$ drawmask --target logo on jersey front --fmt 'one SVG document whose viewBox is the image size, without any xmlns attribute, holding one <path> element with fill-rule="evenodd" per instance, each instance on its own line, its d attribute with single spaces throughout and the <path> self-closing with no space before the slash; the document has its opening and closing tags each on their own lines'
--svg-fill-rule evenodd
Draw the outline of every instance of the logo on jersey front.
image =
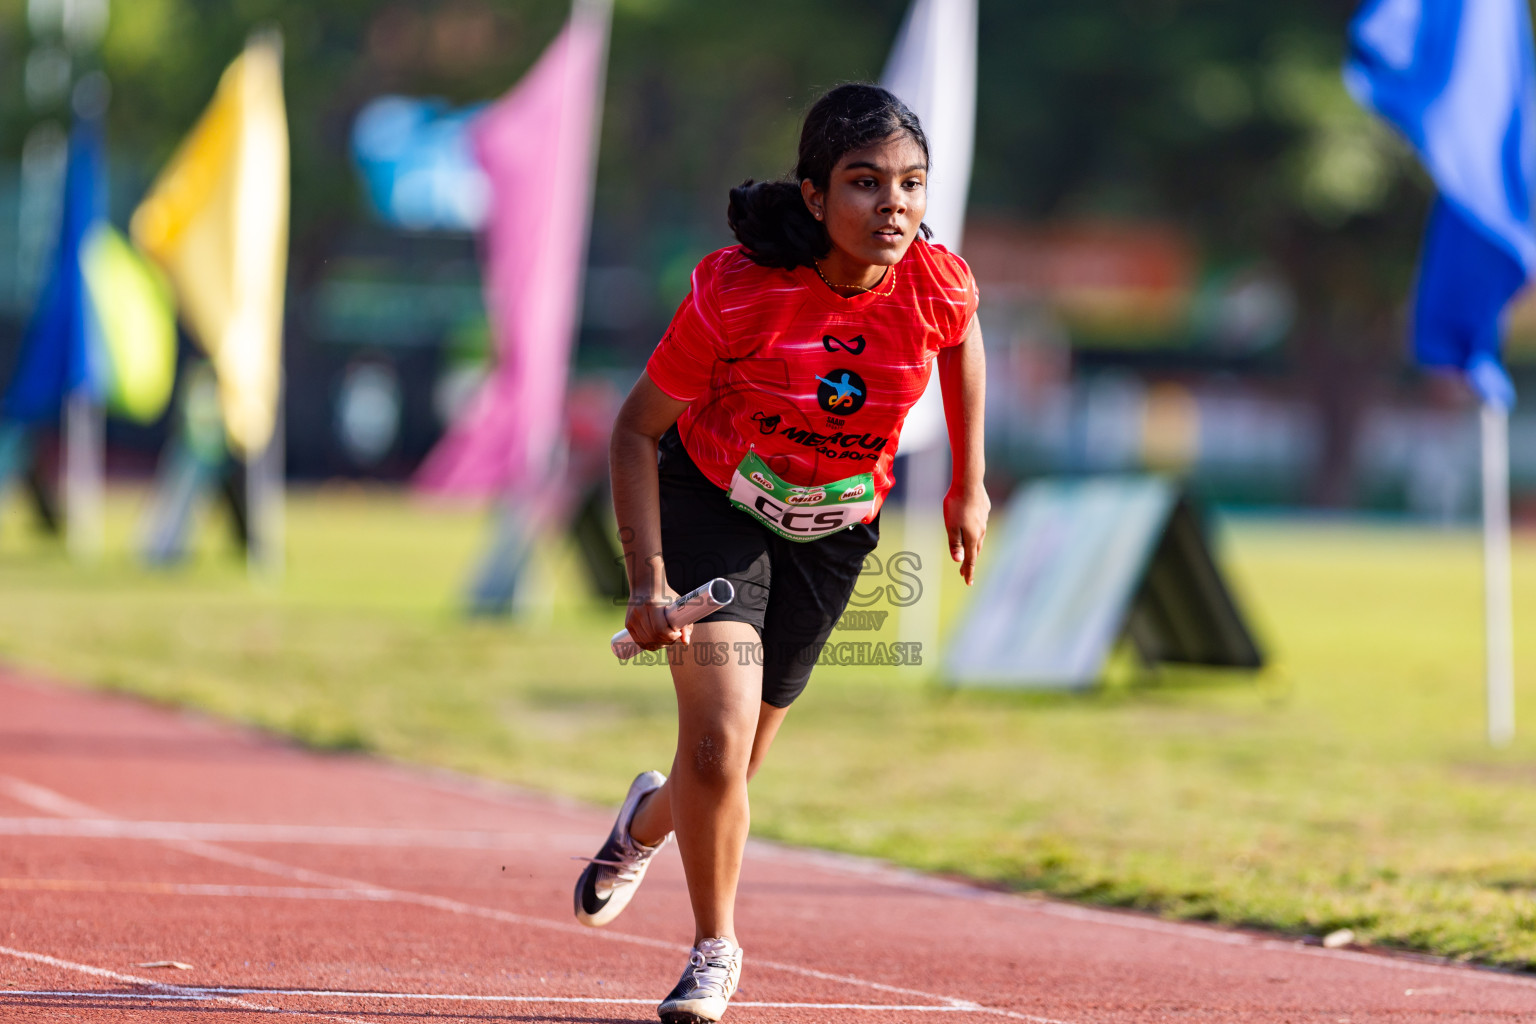
<svg viewBox="0 0 1536 1024">
<path fill-rule="evenodd" d="M 760 433 L 784 438 L 799 446 L 816 449 L 818 453 L 831 457 L 850 460 L 878 459 L 887 441 L 886 437 L 866 432 L 848 432 L 837 430 L 823 433 L 785 423 L 780 413 L 766 414 L 760 410 L 754 410 L 749 418 L 757 424 Z M 846 421 L 837 417 L 827 417 L 829 425 L 844 426 Z"/>
<path fill-rule="evenodd" d="M 839 497 L 838 501 L 850 501 L 864 497 L 866 490 L 866 484 L 860 483 L 846 489 Z"/>
<path fill-rule="evenodd" d="M 750 479 L 759 486 L 768 491 L 772 492 L 775 489 L 773 481 L 759 471 L 752 471 L 750 474 Z"/>
<path fill-rule="evenodd" d="M 826 491 L 820 488 L 808 490 L 798 489 L 784 499 L 787 504 L 794 505 L 805 505 L 816 504 L 826 499 Z"/>
<path fill-rule="evenodd" d="M 864 404 L 866 397 L 865 382 L 856 372 L 844 369 L 834 369 L 825 376 L 817 376 L 818 385 L 817 394 L 818 402 L 824 411 L 842 416 L 856 413 Z"/>
<path fill-rule="evenodd" d="M 841 349 L 853 355 L 861 355 L 867 343 L 861 334 L 845 341 L 829 334 L 824 336 L 822 342 L 826 351 L 830 353 L 837 349 Z"/>
</svg>

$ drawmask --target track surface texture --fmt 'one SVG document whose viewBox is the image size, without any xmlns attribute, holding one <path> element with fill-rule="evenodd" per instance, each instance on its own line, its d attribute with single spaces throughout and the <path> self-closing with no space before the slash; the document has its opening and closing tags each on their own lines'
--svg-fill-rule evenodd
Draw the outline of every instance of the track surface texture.
<svg viewBox="0 0 1536 1024">
<path fill-rule="evenodd" d="M 654 1005 L 677 979 L 692 932 L 682 872 L 674 847 L 661 856 L 626 914 L 603 931 L 580 927 L 571 917 L 572 880 L 610 828 L 612 812 L 356 756 L 312 753 L 251 732 L 124 699 L 0 676 L 0 1021 L 268 1021 L 277 1017 L 350 1022 L 485 1021 L 621 1022 L 655 1020 Z M 982 891 L 857 860 L 753 842 L 748 854 L 738 912 L 747 956 L 742 984 L 726 1020 L 742 1022 L 1034 1021 L 1039 1022 L 1419 1022 L 1536 1020 L 1536 979 L 1300 943 Z M 614 779 L 616 802 L 629 779 Z"/>
</svg>

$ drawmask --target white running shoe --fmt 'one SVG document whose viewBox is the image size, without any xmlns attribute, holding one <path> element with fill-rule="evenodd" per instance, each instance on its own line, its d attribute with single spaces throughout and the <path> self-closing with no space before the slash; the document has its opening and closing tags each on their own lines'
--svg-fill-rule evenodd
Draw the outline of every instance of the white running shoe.
<svg viewBox="0 0 1536 1024">
<path fill-rule="evenodd" d="M 744 952 L 726 938 L 709 938 L 701 941 L 690 952 L 689 964 L 677 985 L 658 1007 L 658 1015 L 665 1024 L 709 1024 L 720 1020 L 727 1008 L 728 1001 L 738 988 Z"/>
<path fill-rule="evenodd" d="M 576 883 L 574 894 L 575 914 L 578 922 L 595 927 L 605 925 L 618 916 L 630 901 L 643 878 L 651 859 L 673 836 L 669 833 L 653 847 L 644 846 L 630 836 L 629 829 L 641 799 L 664 784 L 667 778 L 656 770 L 640 773 L 632 783 L 608 838 L 595 857 L 578 859 L 590 861 Z"/>
</svg>

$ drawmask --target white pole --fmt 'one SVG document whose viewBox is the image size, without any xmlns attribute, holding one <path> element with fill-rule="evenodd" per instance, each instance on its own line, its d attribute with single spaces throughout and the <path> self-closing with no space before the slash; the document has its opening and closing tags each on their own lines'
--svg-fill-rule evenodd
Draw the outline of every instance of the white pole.
<svg viewBox="0 0 1536 1024">
<path fill-rule="evenodd" d="M 76 561 L 96 561 L 104 548 L 103 484 L 104 472 L 104 441 L 105 425 L 103 411 L 84 388 L 79 388 L 70 394 L 65 401 L 65 465 L 64 469 L 66 534 L 68 552 Z"/>
<path fill-rule="evenodd" d="M 898 611 L 901 641 L 919 643 L 923 668 L 930 674 L 936 670 L 940 653 L 940 620 L 943 584 L 951 565 L 942 511 L 943 499 L 948 489 L 949 450 L 941 443 L 919 449 L 908 456 L 902 540 L 904 550 L 917 556 L 920 566 L 915 573 L 920 582 L 921 592 L 912 604 Z M 913 572 L 913 566 L 909 563 L 903 570 Z"/>
<path fill-rule="evenodd" d="M 276 404 L 273 429 L 267 445 L 260 453 L 249 457 L 246 469 L 246 495 L 248 534 L 247 557 L 248 574 L 253 578 L 262 578 L 270 582 L 277 582 L 282 578 L 285 560 L 285 435 L 283 424 L 285 400 L 284 390 L 280 383 Z"/>
<path fill-rule="evenodd" d="M 1481 409 L 1482 469 L 1483 498 L 1486 644 L 1487 726 L 1489 743 L 1499 747 L 1508 745 L 1514 737 L 1515 725 L 1513 674 L 1513 643 L 1509 484 L 1509 430 L 1508 411 L 1493 404 L 1484 404 Z"/>
</svg>

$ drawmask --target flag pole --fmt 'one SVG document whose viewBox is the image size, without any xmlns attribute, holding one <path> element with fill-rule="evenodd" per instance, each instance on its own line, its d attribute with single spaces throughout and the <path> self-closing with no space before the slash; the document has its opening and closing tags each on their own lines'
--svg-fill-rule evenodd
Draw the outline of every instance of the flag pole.
<svg viewBox="0 0 1536 1024">
<path fill-rule="evenodd" d="M 71 392 L 65 399 L 64 424 L 65 441 L 64 466 L 66 540 L 68 552 L 77 561 L 96 561 L 102 553 L 104 532 L 103 521 L 104 436 L 105 426 L 103 411 L 84 386 Z"/>
<path fill-rule="evenodd" d="M 1512 587 L 1509 496 L 1509 411 L 1497 404 L 1489 401 L 1481 406 L 1481 435 L 1486 648 L 1487 727 L 1489 743 L 1503 748 L 1513 740 L 1515 727 L 1513 659 Z"/>
<path fill-rule="evenodd" d="M 249 577 L 275 584 L 281 581 L 286 560 L 285 477 L 286 442 L 284 424 L 286 393 L 282 367 L 283 319 L 280 315 L 277 322 L 277 380 L 273 401 L 273 424 L 267 443 L 260 451 L 248 454 L 245 479 L 247 515 L 247 568 Z M 280 70 L 283 60 L 285 43 L 281 28 L 271 23 L 248 34 L 246 48 L 266 46 L 272 48 Z M 278 288 L 285 291 L 286 281 L 279 280 Z M 246 88 L 252 87 L 247 77 Z"/>
<path fill-rule="evenodd" d="M 247 543 L 247 566 L 249 577 L 275 583 L 281 580 L 285 562 L 285 435 L 284 426 L 285 390 L 280 382 L 276 399 L 273 428 L 267 444 L 261 451 L 248 456 L 245 476 L 248 538 Z"/>
<path fill-rule="evenodd" d="M 908 456 L 906 490 L 902 537 L 905 553 L 917 559 L 907 567 L 919 578 L 919 589 L 912 602 L 899 610 L 900 640 L 917 643 L 921 666 L 929 676 L 937 672 L 940 652 L 942 598 L 949 562 L 949 544 L 943 516 L 942 503 L 949 486 L 950 452 L 942 441 L 916 450 Z"/>
</svg>

